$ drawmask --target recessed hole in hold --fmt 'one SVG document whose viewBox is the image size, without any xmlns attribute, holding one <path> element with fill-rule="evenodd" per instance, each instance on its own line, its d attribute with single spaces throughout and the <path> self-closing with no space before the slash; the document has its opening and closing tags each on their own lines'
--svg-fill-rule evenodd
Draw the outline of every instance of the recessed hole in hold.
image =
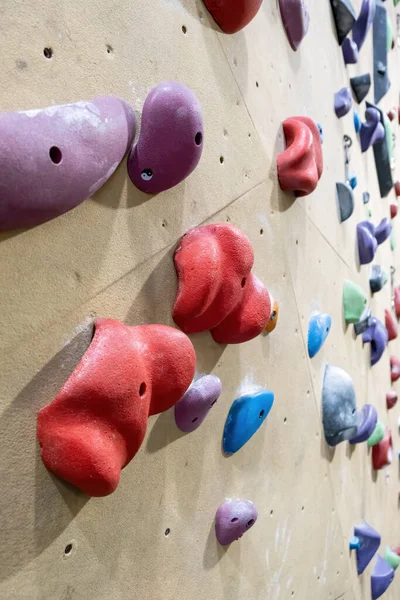
<svg viewBox="0 0 400 600">
<path fill-rule="evenodd" d="M 246 283 L 246 278 L 243 278 L 241 282 L 241 287 L 244 288 Z"/>
<path fill-rule="evenodd" d="M 254 523 L 254 519 L 250 519 L 247 524 L 246 527 L 251 527 Z"/>
<path fill-rule="evenodd" d="M 49 153 L 50 158 L 54 164 L 60 164 L 62 160 L 62 153 L 60 149 L 58 147 L 54 146 L 50 148 Z"/>
<path fill-rule="evenodd" d="M 224 157 L 222 156 L 220 156 L 220 163 L 223 164 L 224 162 Z"/>
<path fill-rule="evenodd" d="M 260 229 L 260 235 L 263 235 L 264 231 L 263 229 Z"/>
<path fill-rule="evenodd" d="M 192 423 L 195 423 L 198 419 L 198 417 L 195 417 L 192 421 Z"/>
<path fill-rule="evenodd" d="M 145 394 L 146 390 L 147 387 L 145 382 L 142 382 L 139 389 L 139 394 L 141 397 Z"/>
<path fill-rule="evenodd" d="M 203 137 L 201 132 L 197 132 L 195 136 L 195 144 L 198 146 L 200 146 L 202 142 Z"/>
<path fill-rule="evenodd" d="M 265 412 L 264 410 L 261 410 L 259 414 L 259 417 L 260 419 L 264 416 Z"/>
<path fill-rule="evenodd" d="M 238 518 L 235 517 L 231 519 L 231 523 L 234 523 L 238 521 Z"/>
<path fill-rule="evenodd" d="M 170 533 L 170 528 L 167 528 L 165 531 L 165 536 L 167 537 Z"/>
<path fill-rule="evenodd" d="M 66 556 L 70 554 L 72 550 L 73 546 L 72 542 L 71 544 L 70 542 L 65 548 L 64 553 Z"/>
<path fill-rule="evenodd" d="M 53 54 L 53 49 L 50 47 L 45 47 L 43 51 L 44 56 L 48 59 L 51 59 Z"/>
</svg>

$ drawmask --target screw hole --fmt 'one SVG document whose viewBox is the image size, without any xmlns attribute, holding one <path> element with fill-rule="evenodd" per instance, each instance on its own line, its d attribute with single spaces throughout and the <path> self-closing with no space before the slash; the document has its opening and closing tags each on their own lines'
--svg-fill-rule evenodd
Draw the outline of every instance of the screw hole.
<svg viewBox="0 0 400 600">
<path fill-rule="evenodd" d="M 305 508 L 303 505 L 301 509 L 303 512 L 305 509 Z"/>
<path fill-rule="evenodd" d="M 43 51 L 44 56 L 48 59 L 51 59 L 53 54 L 53 49 L 50 47 L 45 47 Z"/>
<path fill-rule="evenodd" d="M 147 387 L 145 382 L 142 382 L 139 389 L 139 394 L 141 397 L 145 394 L 146 390 Z"/>
<path fill-rule="evenodd" d="M 64 553 L 67 557 L 71 552 L 73 547 L 73 545 L 74 544 L 70 543 L 65 547 Z"/>
<path fill-rule="evenodd" d="M 296 238 L 296 245 L 298 245 L 298 240 Z"/>
<path fill-rule="evenodd" d="M 167 528 L 165 531 L 165 536 L 167 537 L 170 533 L 170 528 Z"/>
<path fill-rule="evenodd" d="M 106 46 L 106 50 L 108 54 L 114 53 L 113 52 L 113 47 L 111 45 L 107 44 Z"/>
<path fill-rule="evenodd" d="M 238 518 L 235 517 L 231 519 L 231 523 L 234 523 L 238 521 Z"/>
<path fill-rule="evenodd" d="M 266 411 L 262 410 L 261 411 L 259 415 L 260 420 L 263 416 L 264 416 L 265 412 Z"/>
<path fill-rule="evenodd" d="M 256 87 L 259 88 L 259 83 L 260 82 L 256 81 Z"/>
<path fill-rule="evenodd" d="M 224 157 L 222 156 L 220 156 L 220 163 L 223 164 L 224 162 Z"/>
<path fill-rule="evenodd" d="M 60 164 L 62 160 L 62 153 L 60 149 L 58 147 L 54 146 L 50 148 L 49 153 L 50 158 L 54 164 Z"/>
<path fill-rule="evenodd" d="M 270 321 L 273 321 L 271 322 L 275 321 L 276 317 L 277 314 L 275 310 L 273 311 L 272 312 L 270 317 Z M 296 331 L 297 333 L 297 330 Z"/>
<path fill-rule="evenodd" d="M 187 33 L 187 29 L 185 25 L 184 26 L 183 24 L 182 29 L 183 34 L 186 34 Z"/>
<path fill-rule="evenodd" d="M 264 231 L 261 227 L 260 231 L 260 235 L 263 235 Z"/>
<path fill-rule="evenodd" d="M 165 221 L 166 220 L 162 221 L 162 226 L 164 229 L 167 225 L 167 222 Z"/>
<path fill-rule="evenodd" d="M 198 146 L 200 146 L 202 142 L 203 137 L 201 132 L 197 132 L 195 136 L 195 144 Z"/>
<path fill-rule="evenodd" d="M 254 523 L 254 519 L 250 519 L 246 526 L 247 527 L 251 527 Z"/>
<path fill-rule="evenodd" d="M 246 278 L 243 278 L 241 282 L 241 287 L 244 288 L 246 283 Z"/>
<path fill-rule="evenodd" d="M 284 421 L 285 424 L 287 422 L 287 418 L 285 416 Z"/>
<path fill-rule="evenodd" d="M 195 417 L 192 421 L 192 423 L 195 423 L 198 419 L 198 417 Z"/>
<path fill-rule="evenodd" d="M 272 509 L 270 512 L 270 516 L 272 517 L 274 513 L 274 512 Z"/>
</svg>

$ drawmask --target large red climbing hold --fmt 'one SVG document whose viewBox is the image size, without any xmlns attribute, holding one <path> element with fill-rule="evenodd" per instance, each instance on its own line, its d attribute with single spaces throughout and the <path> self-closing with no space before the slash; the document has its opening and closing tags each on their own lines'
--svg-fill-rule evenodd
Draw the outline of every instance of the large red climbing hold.
<svg viewBox="0 0 400 600">
<path fill-rule="evenodd" d="M 266 327 L 271 316 L 271 298 L 264 285 L 251 272 L 254 260 L 253 249 L 248 239 L 240 229 L 227 223 L 221 223 L 193 228 L 181 240 L 175 252 L 174 261 L 179 281 L 178 292 L 173 309 L 173 319 L 185 333 L 196 333 L 209 330 L 218 343 L 239 343 L 250 340 L 260 334 Z"/>
<path fill-rule="evenodd" d="M 113 492 L 118 485 L 121 471 L 132 459 L 140 448 L 146 432 L 148 416 L 167 410 L 181 398 L 191 383 L 195 369 L 195 352 L 190 340 L 181 331 L 162 325 L 149 325 L 130 327 L 111 319 L 96 319 L 93 340 L 79 364 L 51 403 L 38 413 L 37 432 L 43 462 L 48 469 L 77 487 L 90 496 L 105 496 Z"/>
<path fill-rule="evenodd" d="M 397 338 L 398 334 L 398 325 L 394 318 L 392 314 L 389 310 L 385 309 L 385 324 L 388 334 L 388 340 L 391 341 Z"/>
<path fill-rule="evenodd" d="M 298 197 L 307 195 L 313 192 L 316 188 L 323 171 L 323 159 L 321 142 L 319 130 L 317 125 L 312 119 L 305 117 L 292 117 L 284 121 L 283 128 L 286 140 L 287 149 L 278 156 L 277 162 L 278 176 L 281 188 L 285 191 L 292 191 Z"/>
<path fill-rule="evenodd" d="M 232 34 L 237 32 L 244 28 L 255 17 L 259 10 L 263 0 L 204 0 L 205 5 L 212 16 L 223 32 L 228 34 Z"/>
</svg>

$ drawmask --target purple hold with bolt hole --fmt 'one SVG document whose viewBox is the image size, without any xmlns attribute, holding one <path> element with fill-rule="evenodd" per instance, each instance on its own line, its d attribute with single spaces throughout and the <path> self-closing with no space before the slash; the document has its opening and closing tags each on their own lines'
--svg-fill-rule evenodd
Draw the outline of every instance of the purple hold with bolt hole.
<svg viewBox="0 0 400 600">
<path fill-rule="evenodd" d="M 392 229 L 392 225 L 390 219 L 386 216 L 375 229 L 375 237 L 379 245 L 383 243 L 390 236 Z"/>
<path fill-rule="evenodd" d="M 351 92 L 349 88 L 344 87 L 340 91 L 335 94 L 334 101 L 334 105 L 336 116 L 340 118 L 346 115 L 350 110 L 352 106 L 352 101 L 353 103 Z"/>
<path fill-rule="evenodd" d="M 217 401 L 222 391 L 222 385 L 220 379 L 213 375 L 206 375 L 197 380 L 177 403 L 174 408 L 176 425 L 182 432 L 189 433 L 197 429 L 203 422 L 211 409 Z"/>
<path fill-rule="evenodd" d="M 359 255 L 360 264 L 363 265 L 371 263 L 375 255 L 376 250 L 378 245 L 378 242 L 375 236 L 375 228 L 371 222 L 367 221 L 363 221 L 357 225 L 357 236 Z"/>
<path fill-rule="evenodd" d="M 363 344 L 370 343 L 370 363 L 372 367 L 379 361 L 388 343 L 388 333 L 384 324 L 379 320 L 373 317 L 369 321 L 369 325 L 362 335 L 362 340 Z"/>
<path fill-rule="evenodd" d="M 253 502 L 246 500 L 228 500 L 218 508 L 215 519 L 215 527 L 217 540 L 222 545 L 228 545 L 242 537 L 256 522 L 258 515 L 257 510 Z"/>
</svg>

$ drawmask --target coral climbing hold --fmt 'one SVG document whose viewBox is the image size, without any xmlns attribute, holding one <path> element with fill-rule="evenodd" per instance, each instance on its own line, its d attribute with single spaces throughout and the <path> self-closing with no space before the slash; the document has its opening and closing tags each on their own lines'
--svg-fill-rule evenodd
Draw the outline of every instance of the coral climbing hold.
<svg viewBox="0 0 400 600">
<path fill-rule="evenodd" d="M 356 412 L 356 401 L 354 385 L 352 379 L 343 369 L 331 365 L 327 365 L 325 371 L 322 394 L 322 416 L 325 438 L 328 445 L 333 447 L 344 441 L 354 438 L 357 433 L 358 419 Z"/>
<path fill-rule="evenodd" d="M 368 328 L 363 332 L 362 337 L 363 344 L 370 343 L 370 365 L 373 366 L 380 360 L 388 342 L 388 333 L 386 328 L 381 321 L 375 318 L 369 319 Z"/>
<path fill-rule="evenodd" d="M 400 378 L 400 360 L 394 356 L 390 357 L 391 378 L 392 383 L 396 381 Z"/>
<path fill-rule="evenodd" d="M 21 112 L 0 114 L 0 158 L 1 170 L 0 193 L 0 230 L 8 230 L 35 226 L 57 217 L 71 210 L 91 196 L 110 178 L 129 149 L 136 131 L 136 121 L 133 109 L 123 100 L 105 96 L 86 101 Z"/>
<path fill-rule="evenodd" d="M 213 375 L 206 375 L 196 381 L 176 404 L 174 408 L 176 424 L 181 431 L 188 433 L 197 429 L 203 422 L 211 409 L 217 401 L 222 391 L 222 387 L 220 379 Z"/>
<path fill-rule="evenodd" d="M 388 340 L 391 341 L 397 338 L 398 334 L 398 325 L 394 318 L 392 314 L 389 310 L 385 309 L 385 323 L 388 334 Z"/>
<path fill-rule="evenodd" d="M 268 333 L 272 333 L 275 329 L 277 325 L 279 316 L 279 305 L 277 301 L 275 300 L 276 301 L 272 301 L 272 304 L 271 315 L 266 327 L 265 330 Z"/>
<path fill-rule="evenodd" d="M 219 507 L 216 514 L 215 523 L 215 529 L 218 542 L 222 545 L 228 545 L 242 537 L 256 522 L 258 515 L 257 510 L 253 502 L 246 500 L 228 500 Z"/>
<path fill-rule="evenodd" d="M 262 283 L 251 271 L 254 260 L 252 247 L 248 239 L 241 230 L 227 223 L 196 227 L 183 236 L 175 251 L 174 261 L 179 280 L 178 291 L 173 310 L 173 318 L 177 325 L 186 333 L 194 333 L 209 330 L 217 343 L 242 343 L 255 337 L 265 330 L 271 316 L 271 299 L 268 292 Z"/>
<path fill-rule="evenodd" d="M 369 279 L 370 287 L 372 294 L 379 292 L 384 286 L 387 283 L 388 279 L 387 273 L 384 270 L 380 265 L 373 265 L 371 270 L 371 274 Z"/>
<path fill-rule="evenodd" d="M 274 402 L 274 394 L 270 391 L 265 390 L 258 392 L 244 395 L 234 401 L 230 409 L 225 425 L 223 435 L 223 449 L 226 454 L 234 454 L 244 446 L 249 441 L 262 425 L 270 412 Z"/>
<path fill-rule="evenodd" d="M 177 185 L 189 176 L 199 163 L 202 154 L 204 133 L 201 107 L 193 91 L 181 83 L 172 81 L 167 81 L 160 84 L 151 91 L 145 101 L 143 108 L 140 133 L 139 139 L 132 149 L 128 159 L 128 171 L 130 178 L 137 188 L 146 193 L 156 194 L 169 189 Z"/>
<path fill-rule="evenodd" d="M 387 427 L 383 439 L 378 443 L 373 446 L 372 454 L 372 458 L 373 466 L 375 470 L 379 470 L 391 464 L 393 459 L 393 448 L 391 430 Z"/>
<path fill-rule="evenodd" d="M 374 258 L 378 243 L 375 237 L 375 228 L 370 221 L 363 221 L 357 225 L 357 236 L 359 256 L 360 264 L 364 265 L 372 262 L 373 258 Z"/>
<path fill-rule="evenodd" d="M 397 216 L 398 208 L 397 204 L 392 204 L 394 203 L 390 204 L 390 215 L 392 219 Z"/>
<path fill-rule="evenodd" d="M 385 428 L 384 424 L 380 421 L 378 421 L 376 426 L 370 437 L 368 439 L 368 447 L 372 447 L 379 443 L 383 438 L 385 434 Z"/>
<path fill-rule="evenodd" d="M 352 89 L 357 101 L 360 104 L 364 100 L 368 93 L 370 89 L 371 83 L 371 78 L 369 73 L 367 73 L 362 75 L 351 78 L 350 82 Z"/>
<path fill-rule="evenodd" d="M 239 31 L 249 24 L 258 12 L 263 0 L 204 0 L 204 3 L 211 15 L 224 33 L 231 34 L 235 33 Z"/>
<path fill-rule="evenodd" d="M 376 7 L 376 0 L 363 0 L 360 12 L 354 25 L 352 31 L 353 40 L 357 45 L 358 49 L 360 50 L 366 38 L 368 32 L 371 27 L 374 20 Z"/>
<path fill-rule="evenodd" d="M 394 570 L 392 566 L 384 559 L 378 555 L 374 567 L 371 577 L 371 590 L 372 600 L 376 600 L 384 594 L 391 584 L 394 578 Z"/>
<path fill-rule="evenodd" d="M 279 5 L 282 19 L 288 40 L 293 50 L 297 52 L 297 50 L 308 31 L 310 19 L 308 8 L 304 0 L 279 0 Z"/>
<path fill-rule="evenodd" d="M 335 93 L 334 100 L 334 106 L 335 112 L 337 117 L 340 118 L 348 114 L 351 109 L 353 103 L 350 88 L 345 87 Z"/>
<path fill-rule="evenodd" d="M 360 133 L 361 149 L 363 153 L 378 142 L 384 139 L 385 135 L 385 130 L 380 121 L 380 114 L 378 110 L 372 107 L 368 107 L 365 112 L 366 122 L 362 123 Z"/>
<path fill-rule="evenodd" d="M 357 565 L 357 569 L 359 576 L 363 573 L 370 562 L 378 550 L 381 542 L 381 537 L 378 532 L 365 522 L 364 521 L 361 525 L 354 527 L 354 534 L 360 541 L 360 547 L 356 550 Z"/>
<path fill-rule="evenodd" d="M 132 459 L 140 448 L 146 432 L 148 416 L 162 412 L 173 406 L 183 395 L 192 381 L 195 368 L 195 351 L 188 337 L 175 329 L 161 325 L 149 325 L 130 327 L 111 319 L 96 319 L 94 337 L 85 355 L 53 401 L 38 413 L 37 432 L 43 462 L 48 469 L 79 488 L 90 496 L 105 496 L 112 493 L 118 485 L 121 471 Z"/>
<path fill-rule="evenodd" d="M 363 290 L 357 285 L 349 280 L 345 280 L 343 286 L 343 304 L 344 316 L 346 323 L 357 323 L 359 320 L 367 304 L 367 298 Z"/>
<path fill-rule="evenodd" d="M 397 403 L 398 399 L 398 395 L 396 391 L 392 390 L 386 394 L 386 398 L 387 408 L 389 410 L 393 408 Z"/>
<path fill-rule="evenodd" d="M 308 195 L 313 192 L 316 188 L 323 171 L 323 160 L 320 136 L 317 124 L 312 119 L 305 117 L 293 117 L 285 120 L 283 124 L 283 128 L 287 145 L 287 149 L 278 156 L 277 162 L 278 176 L 281 188 L 285 191 L 293 191 L 297 197 Z"/>
<path fill-rule="evenodd" d="M 375 429 L 377 422 L 378 415 L 375 407 L 367 403 L 358 413 L 357 418 L 358 422 L 356 435 L 349 440 L 351 444 L 358 444 L 367 441 L 372 434 Z"/>
<path fill-rule="evenodd" d="M 308 353 L 310 358 L 312 358 L 319 352 L 330 332 L 332 321 L 330 315 L 319 313 L 310 318 L 308 333 Z"/>
<path fill-rule="evenodd" d="M 339 45 L 343 45 L 342 44 L 349 32 L 350 32 L 356 21 L 356 15 L 353 7 L 350 0 L 331 0 L 331 5 L 333 13 L 337 34 Z"/>
</svg>

